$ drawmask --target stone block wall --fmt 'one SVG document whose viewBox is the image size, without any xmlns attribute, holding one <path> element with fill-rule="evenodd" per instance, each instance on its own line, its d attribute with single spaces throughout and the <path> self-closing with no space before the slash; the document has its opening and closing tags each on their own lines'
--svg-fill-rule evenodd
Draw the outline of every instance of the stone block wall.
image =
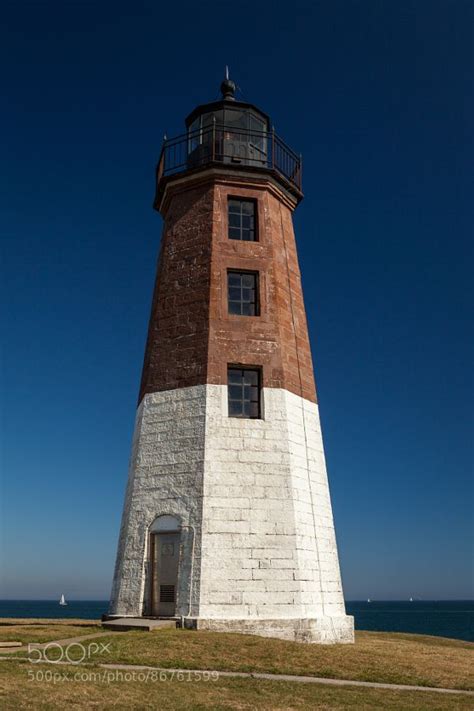
<svg viewBox="0 0 474 711">
<path fill-rule="evenodd" d="M 263 392 L 264 419 L 258 420 L 228 418 L 227 413 L 227 387 L 208 385 L 207 390 L 205 463 L 204 467 L 201 590 L 200 616 L 256 618 L 341 616 L 345 614 L 334 529 L 317 405 L 285 390 L 266 387 Z"/>
<path fill-rule="evenodd" d="M 227 417 L 227 387 L 218 385 L 203 385 L 146 395 L 138 413 L 110 612 L 119 615 L 140 615 L 147 612 L 149 583 L 148 532 L 157 515 L 174 514 L 182 523 L 177 603 L 177 615 L 194 620 L 197 626 L 210 628 L 220 620 L 254 621 L 254 634 L 269 628 L 283 630 L 279 636 L 295 640 L 298 634 L 311 638 L 312 632 L 294 621 L 317 620 L 318 641 L 347 641 L 352 622 L 345 613 L 317 405 L 280 388 L 263 389 L 264 418 L 258 421 Z"/>
</svg>

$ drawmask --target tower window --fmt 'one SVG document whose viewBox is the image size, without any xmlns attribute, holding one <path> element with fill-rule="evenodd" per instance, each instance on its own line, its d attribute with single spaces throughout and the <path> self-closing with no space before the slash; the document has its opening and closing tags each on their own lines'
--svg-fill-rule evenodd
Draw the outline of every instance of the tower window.
<svg viewBox="0 0 474 711">
<path fill-rule="evenodd" d="M 261 377 L 260 370 L 256 369 L 228 367 L 228 411 L 230 417 L 251 418 L 261 418 L 261 390 L 260 383 Z"/>
<path fill-rule="evenodd" d="M 228 285 L 228 308 L 229 314 L 251 316 L 259 316 L 258 289 L 258 272 L 246 272 L 228 271 L 227 275 Z"/>
<path fill-rule="evenodd" d="M 229 239 L 234 239 L 244 241 L 257 241 L 258 238 L 256 226 L 256 202 L 252 200 L 245 200 L 230 198 L 228 202 L 228 235 Z"/>
</svg>

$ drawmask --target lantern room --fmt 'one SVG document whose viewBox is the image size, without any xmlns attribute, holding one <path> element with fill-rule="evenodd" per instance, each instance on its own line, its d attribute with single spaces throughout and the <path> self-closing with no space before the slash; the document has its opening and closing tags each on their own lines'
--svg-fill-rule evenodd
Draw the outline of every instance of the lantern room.
<svg viewBox="0 0 474 711">
<path fill-rule="evenodd" d="M 241 164 L 247 166 L 268 167 L 268 137 L 270 130 L 269 117 L 253 105 L 235 100 L 235 84 L 227 76 L 220 86 L 223 97 L 220 101 L 199 106 L 186 119 L 188 142 L 188 167 L 200 165 L 211 160 L 232 164 Z"/>
<path fill-rule="evenodd" d="M 235 169 L 255 171 L 264 171 L 272 174 L 298 201 L 302 198 L 301 185 L 301 156 L 292 151 L 276 134 L 268 116 L 253 104 L 235 100 L 236 85 L 230 80 L 226 69 L 226 77 L 220 87 L 222 98 L 217 101 L 197 106 L 186 119 L 186 134 L 170 139 L 165 137 L 157 170 L 157 191 L 154 206 L 159 209 L 160 201 L 167 184 L 175 175 L 204 169 L 212 166 L 225 165 L 226 169 Z"/>
</svg>

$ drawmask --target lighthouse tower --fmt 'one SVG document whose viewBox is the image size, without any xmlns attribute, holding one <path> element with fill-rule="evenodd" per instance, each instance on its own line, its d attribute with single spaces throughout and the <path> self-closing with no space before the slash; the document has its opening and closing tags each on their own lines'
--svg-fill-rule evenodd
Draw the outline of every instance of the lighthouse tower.
<svg viewBox="0 0 474 711">
<path fill-rule="evenodd" d="M 155 207 L 163 217 L 164 226 L 146 347 L 110 609 L 110 615 L 177 617 L 185 627 L 256 634 L 300 641 L 328 643 L 353 641 L 353 620 L 345 610 L 298 261 L 291 215 L 301 198 L 301 160 L 273 131 L 269 117 L 254 105 L 235 100 L 235 84 L 227 77 L 221 85 L 222 99 L 193 109 L 186 121 L 186 133 L 178 138 L 165 140 L 157 171 Z"/>
</svg>

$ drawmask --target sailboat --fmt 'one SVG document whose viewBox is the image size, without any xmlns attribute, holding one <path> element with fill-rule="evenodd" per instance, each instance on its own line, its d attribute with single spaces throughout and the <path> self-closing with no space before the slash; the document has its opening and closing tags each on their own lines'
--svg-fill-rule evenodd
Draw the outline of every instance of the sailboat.
<svg viewBox="0 0 474 711">
<path fill-rule="evenodd" d="M 369 597 L 367 600 L 367 603 L 371 603 L 371 599 Z"/>
<path fill-rule="evenodd" d="M 409 602 L 413 602 L 414 601 L 412 597 L 410 597 L 409 600 Z"/>
<path fill-rule="evenodd" d="M 59 605 L 64 606 L 65 606 L 69 603 L 66 602 L 64 594 L 61 594 L 60 600 L 59 601 Z"/>
</svg>

